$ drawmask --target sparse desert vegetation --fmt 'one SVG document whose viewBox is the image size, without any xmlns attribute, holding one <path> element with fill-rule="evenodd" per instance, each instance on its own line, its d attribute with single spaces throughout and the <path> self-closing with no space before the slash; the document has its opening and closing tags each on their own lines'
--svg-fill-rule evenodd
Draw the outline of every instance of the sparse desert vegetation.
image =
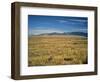
<svg viewBox="0 0 100 82">
<path fill-rule="evenodd" d="M 53 36 L 47 35 L 49 36 L 32 36 L 28 38 L 28 66 L 41 66 L 56 65 L 66 65 L 81 64 L 85 64 L 89 63 L 87 61 L 87 39 L 86 37 L 74 36 Z"/>
</svg>

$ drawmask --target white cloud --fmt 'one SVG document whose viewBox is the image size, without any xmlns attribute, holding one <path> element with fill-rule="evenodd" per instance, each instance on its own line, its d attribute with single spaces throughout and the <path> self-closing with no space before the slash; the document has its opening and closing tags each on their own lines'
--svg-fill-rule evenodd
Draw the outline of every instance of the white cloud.
<svg viewBox="0 0 100 82">
<path fill-rule="evenodd" d="M 60 23 L 65 23 L 69 21 L 61 20 L 55 20 L 58 21 Z"/>
<path fill-rule="evenodd" d="M 75 19 L 69 19 L 69 21 L 76 22 L 87 22 L 87 20 L 83 19 L 84 20 L 78 19 L 73 20 Z"/>
<path fill-rule="evenodd" d="M 72 22 L 70 23 L 75 24 L 77 22 L 78 23 L 79 22 L 83 22 L 84 23 L 88 21 L 84 19 L 83 20 L 79 19 L 68 19 L 66 20 L 55 20 L 59 22 L 59 23 L 63 23 Z"/>
</svg>

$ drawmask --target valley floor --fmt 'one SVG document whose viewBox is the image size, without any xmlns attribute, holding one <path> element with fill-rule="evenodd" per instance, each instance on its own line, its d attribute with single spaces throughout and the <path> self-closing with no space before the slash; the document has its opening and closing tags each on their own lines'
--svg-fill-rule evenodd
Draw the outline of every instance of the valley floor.
<svg viewBox="0 0 100 82">
<path fill-rule="evenodd" d="M 78 36 L 31 36 L 30 38 L 29 36 L 28 43 L 28 66 L 41 66 L 56 65 L 66 65 L 81 64 L 85 64 L 89 63 L 87 61 L 87 38 Z"/>
</svg>

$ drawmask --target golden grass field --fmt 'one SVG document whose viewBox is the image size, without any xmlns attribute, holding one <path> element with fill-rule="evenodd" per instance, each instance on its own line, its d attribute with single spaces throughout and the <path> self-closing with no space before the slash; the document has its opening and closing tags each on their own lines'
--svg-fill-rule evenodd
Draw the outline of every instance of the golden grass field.
<svg viewBox="0 0 100 82">
<path fill-rule="evenodd" d="M 66 65 L 81 64 L 85 64 L 89 63 L 87 61 L 87 38 L 78 36 L 31 36 L 30 38 L 29 36 L 28 43 L 28 66 L 41 66 L 56 65 Z"/>
</svg>

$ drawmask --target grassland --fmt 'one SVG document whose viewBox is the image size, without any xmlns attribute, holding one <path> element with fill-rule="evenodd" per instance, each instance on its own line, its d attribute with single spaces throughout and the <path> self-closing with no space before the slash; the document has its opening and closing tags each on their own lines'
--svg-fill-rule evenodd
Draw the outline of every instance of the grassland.
<svg viewBox="0 0 100 82">
<path fill-rule="evenodd" d="M 28 66 L 41 66 L 56 65 L 65 65 L 80 64 L 87 64 L 87 38 L 83 37 L 73 36 L 31 36 L 30 38 L 29 36 L 28 43 Z"/>
</svg>

